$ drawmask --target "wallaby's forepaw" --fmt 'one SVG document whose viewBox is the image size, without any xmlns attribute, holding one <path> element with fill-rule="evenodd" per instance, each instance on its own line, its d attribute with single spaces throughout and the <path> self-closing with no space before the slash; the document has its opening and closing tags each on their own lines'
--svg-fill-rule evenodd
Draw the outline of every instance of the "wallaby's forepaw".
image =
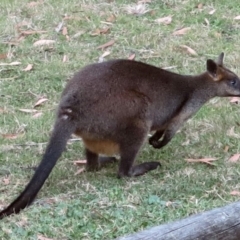
<svg viewBox="0 0 240 240">
<path fill-rule="evenodd" d="M 154 145 L 152 144 L 156 141 L 153 136 L 151 137 L 150 137 L 148 141 L 150 145 Z M 157 141 L 158 141 L 158 140 L 157 139 Z"/>
<path fill-rule="evenodd" d="M 151 138 L 149 138 L 149 144 L 153 146 L 154 148 L 158 149 L 162 147 L 162 141 L 155 140 Z"/>
</svg>

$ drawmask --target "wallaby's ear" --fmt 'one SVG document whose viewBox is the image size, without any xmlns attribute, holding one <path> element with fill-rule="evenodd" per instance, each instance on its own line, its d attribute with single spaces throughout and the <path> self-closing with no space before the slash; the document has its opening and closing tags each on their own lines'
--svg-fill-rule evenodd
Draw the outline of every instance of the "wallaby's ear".
<svg viewBox="0 0 240 240">
<path fill-rule="evenodd" d="M 216 62 L 211 59 L 208 59 L 207 62 L 207 70 L 209 74 L 213 79 L 215 81 L 219 80 L 218 79 L 217 76 L 217 72 L 218 66 Z"/>
<path fill-rule="evenodd" d="M 211 59 L 208 59 L 207 62 L 207 71 L 214 81 L 220 81 L 218 80 L 222 79 L 222 74 L 221 67 L 223 67 L 223 63 L 224 53 L 222 52 L 219 56 L 217 61 L 216 62 Z"/>
<path fill-rule="evenodd" d="M 217 62 L 218 65 L 223 66 L 224 53 L 222 52 L 219 56 Z"/>
</svg>

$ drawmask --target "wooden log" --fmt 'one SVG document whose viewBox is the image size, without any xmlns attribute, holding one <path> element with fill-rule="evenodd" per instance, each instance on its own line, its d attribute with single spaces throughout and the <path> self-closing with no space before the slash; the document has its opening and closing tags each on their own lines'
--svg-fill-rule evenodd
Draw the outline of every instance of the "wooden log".
<svg viewBox="0 0 240 240">
<path fill-rule="evenodd" d="M 218 208 L 198 214 L 193 215 L 189 217 L 170 223 L 161 225 L 147 229 L 137 233 L 123 237 L 117 238 L 117 240 L 194 240 L 240 240 L 240 201 L 232 203 L 223 207 Z"/>
</svg>

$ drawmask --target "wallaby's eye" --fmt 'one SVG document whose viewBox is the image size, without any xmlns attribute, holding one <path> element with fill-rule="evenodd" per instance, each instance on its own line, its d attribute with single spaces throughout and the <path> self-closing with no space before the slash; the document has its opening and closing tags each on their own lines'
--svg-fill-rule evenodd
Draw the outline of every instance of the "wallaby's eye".
<svg viewBox="0 0 240 240">
<path fill-rule="evenodd" d="M 233 79 L 231 79 L 230 82 L 231 85 L 235 86 L 237 82 L 237 79 L 235 78 Z"/>
</svg>

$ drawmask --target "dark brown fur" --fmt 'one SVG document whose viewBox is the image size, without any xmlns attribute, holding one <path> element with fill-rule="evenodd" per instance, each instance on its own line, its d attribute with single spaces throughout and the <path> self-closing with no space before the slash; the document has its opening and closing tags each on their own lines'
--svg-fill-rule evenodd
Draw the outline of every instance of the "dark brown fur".
<svg viewBox="0 0 240 240">
<path fill-rule="evenodd" d="M 161 148 L 169 142 L 184 122 L 199 110 L 202 105 L 215 96 L 240 96 L 240 82 L 238 76 L 223 66 L 223 53 L 216 62 L 207 59 L 207 71 L 199 75 L 193 76 L 186 76 L 170 72 L 144 63 L 127 60 L 112 60 L 87 66 L 75 75 L 63 91 L 53 132 L 47 148 L 42 160 L 33 177 L 25 189 L 16 200 L 0 213 L 0 218 L 20 211 L 31 203 L 41 188 L 64 149 L 69 138 L 73 132 L 82 138 L 86 148 L 87 169 L 92 170 L 99 169 L 101 162 L 107 162 L 109 158 L 99 157 L 99 154 L 111 155 L 120 154 L 118 177 L 129 176 L 137 176 L 156 168 L 161 164 L 157 162 L 147 162 L 137 165 L 132 165 L 140 149 L 146 140 L 149 131 L 155 131 L 154 135 L 149 139 L 149 143 L 156 148 Z"/>
</svg>

